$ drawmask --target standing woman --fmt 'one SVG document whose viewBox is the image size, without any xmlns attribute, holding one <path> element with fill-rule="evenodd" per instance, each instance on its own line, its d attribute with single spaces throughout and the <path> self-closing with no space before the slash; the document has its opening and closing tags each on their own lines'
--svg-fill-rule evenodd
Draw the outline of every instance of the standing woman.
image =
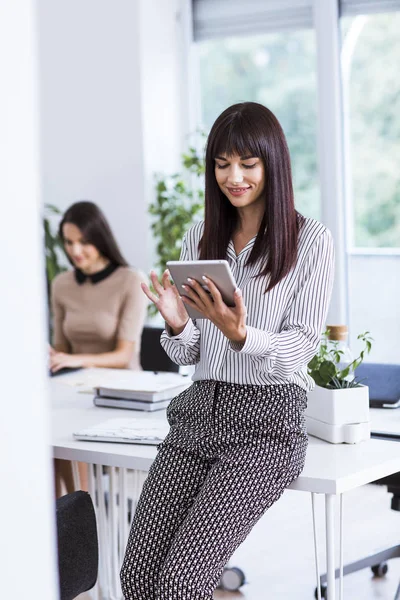
<svg viewBox="0 0 400 600">
<path fill-rule="evenodd" d="M 213 125 L 207 142 L 205 220 L 189 229 L 183 241 L 181 259 L 227 259 L 239 288 L 235 291 L 235 308 L 227 307 L 213 281 L 206 280 L 212 299 L 194 280 L 188 280 L 182 297 L 165 272 L 160 283 L 151 272 L 155 295 L 142 283 L 142 289 L 164 317 L 167 326 L 161 338 L 162 346 L 177 364 L 196 366 L 192 386 L 172 401 L 167 412 L 170 429 L 149 472 L 135 515 L 121 573 L 122 587 L 126 600 L 211 600 L 225 565 L 259 519 L 303 469 L 307 445 L 304 417 L 306 394 L 314 385 L 305 368 L 316 351 L 325 322 L 333 281 L 334 252 L 331 234 L 320 222 L 302 216 L 295 210 L 289 152 L 283 131 L 275 116 L 263 105 L 247 102 L 232 106 L 223 112 Z M 204 315 L 204 319 L 190 320 L 184 305 L 194 307 Z"/>
<path fill-rule="evenodd" d="M 53 318 L 53 346 L 50 351 L 50 368 L 54 373 L 65 367 L 105 367 L 140 369 L 140 339 L 146 315 L 147 300 L 139 286 L 148 279 L 141 272 L 130 268 L 121 253 L 105 216 L 95 203 L 87 201 L 74 203 L 65 213 L 59 227 L 59 234 L 69 261 L 74 268 L 57 276 L 52 283 L 51 298 Z M 56 459 L 56 493 L 60 496 L 60 477 L 64 480 L 68 492 L 73 490 L 71 463 Z M 86 469 L 82 466 L 79 473 L 84 476 Z"/>
</svg>

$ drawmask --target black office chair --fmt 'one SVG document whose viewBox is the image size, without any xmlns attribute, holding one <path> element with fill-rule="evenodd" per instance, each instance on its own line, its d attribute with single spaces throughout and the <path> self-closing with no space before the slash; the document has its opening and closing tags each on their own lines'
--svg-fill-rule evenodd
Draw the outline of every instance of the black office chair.
<svg viewBox="0 0 400 600">
<path fill-rule="evenodd" d="M 98 543 L 96 519 L 93 504 L 90 496 L 87 492 L 77 491 L 56 499 L 56 513 L 59 579 L 60 600 L 72 600 L 82 593 L 92 588 L 96 583 L 98 571 Z"/>
<path fill-rule="evenodd" d="M 363 363 L 357 368 L 355 375 L 358 380 L 369 387 L 370 406 L 386 409 L 400 408 L 400 365 L 373 363 Z M 366 557 L 343 566 L 343 575 L 349 574 L 370 567 L 375 576 L 382 577 L 388 572 L 387 560 L 400 557 L 400 544 L 381 550 Z M 400 472 L 373 482 L 379 485 L 387 485 L 389 494 L 393 494 L 391 502 L 391 509 L 400 511 Z M 320 579 L 322 599 L 328 598 L 326 573 Z M 400 583 L 399 585 L 394 600 L 400 600 Z M 340 577 L 338 568 L 335 574 L 336 578 Z M 317 590 L 314 597 L 317 598 Z M 400 441 L 400 437 L 396 440 Z"/>
<path fill-rule="evenodd" d="M 142 334 L 140 359 L 143 370 L 148 371 L 160 371 L 179 372 L 179 366 L 172 361 L 165 352 L 160 343 L 160 338 L 163 328 L 161 327 L 144 326 Z"/>
</svg>

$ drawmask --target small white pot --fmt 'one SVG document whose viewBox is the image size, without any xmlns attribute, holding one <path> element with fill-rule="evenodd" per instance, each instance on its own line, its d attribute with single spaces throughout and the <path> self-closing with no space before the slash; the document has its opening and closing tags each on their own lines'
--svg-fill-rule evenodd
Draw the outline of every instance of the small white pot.
<svg viewBox="0 0 400 600">
<path fill-rule="evenodd" d="M 332 443 L 355 443 L 370 438 L 369 391 L 367 386 L 361 385 L 361 387 L 331 390 L 317 386 L 308 395 L 308 405 L 305 413 L 308 433 Z"/>
</svg>

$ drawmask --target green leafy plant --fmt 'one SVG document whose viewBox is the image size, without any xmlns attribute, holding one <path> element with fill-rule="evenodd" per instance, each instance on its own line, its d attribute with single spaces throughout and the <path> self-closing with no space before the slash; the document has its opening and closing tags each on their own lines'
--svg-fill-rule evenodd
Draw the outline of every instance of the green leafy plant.
<svg viewBox="0 0 400 600">
<path fill-rule="evenodd" d="M 156 247 L 157 255 L 156 270 L 159 276 L 165 271 L 167 260 L 179 260 L 183 237 L 188 227 L 199 220 L 204 210 L 204 178 L 205 166 L 203 157 L 196 148 L 191 146 L 186 153 L 182 154 L 182 172 L 171 175 L 155 174 L 156 199 L 149 205 L 149 212 L 154 218 L 151 227 L 157 243 Z M 158 311 L 152 303 L 148 309 L 150 315 L 155 315 Z M 200 134 L 203 139 L 204 134 Z"/>
<path fill-rule="evenodd" d="M 59 239 L 58 232 L 53 229 L 52 224 L 53 218 L 57 216 L 61 217 L 62 213 L 57 207 L 51 204 L 45 204 L 44 209 L 43 221 L 46 269 L 47 294 L 49 338 L 51 341 L 52 335 L 52 323 L 50 306 L 51 284 L 54 278 L 60 273 L 66 270 L 66 266 L 62 264 L 60 258 L 62 255 L 63 246 L 61 240 Z"/>
<path fill-rule="evenodd" d="M 45 239 L 46 274 L 48 285 L 49 287 L 53 279 L 60 273 L 66 270 L 65 266 L 60 263 L 59 252 L 63 250 L 63 246 L 61 240 L 59 239 L 58 232 L 53 232 L 51 224 L 51 217 L 56 216 L 62 216 L 62 212 L 55 206 L 50 204 L 45 204 L 45 209 L 43 218 L 43 222 Z"/>
<path fill-rule="evenodd" d="M 373 337 L 371 338 L 368 331 L 358 335 L 357 339 L 364 342 L 364 347 L 359 356 L 344 368 L 340 368 L 340 363 L 343 353 L 339 348 L 339 343 L 330 340 L 328 344 L 329 328 L 322 334 L 322 339 L 317 353 L 308 364 L 308 372 L 318 386 L 330 389 L 339 389 L 360 387 L 361 383 L 355 378 L 351 380 L 345 379 L 363 362 L 365 354 L 369 354 L 372 346 Z"/>
</svg>

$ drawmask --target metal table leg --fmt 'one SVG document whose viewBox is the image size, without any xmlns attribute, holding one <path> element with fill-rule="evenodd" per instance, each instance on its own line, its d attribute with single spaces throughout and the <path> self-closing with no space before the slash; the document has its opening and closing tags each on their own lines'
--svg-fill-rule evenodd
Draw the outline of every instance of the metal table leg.
<svg viewBox="0 0 400 600">
<path fill-rule="evenodd" d="M 335 543 L 334 520 L 335 496 L 331 494 L 325 494 L 325 518 L 326 536 L 327 570 L 327 580 L 329 600 L 335 600 L 336 596 L 335 581 Z"/>
</svg>

